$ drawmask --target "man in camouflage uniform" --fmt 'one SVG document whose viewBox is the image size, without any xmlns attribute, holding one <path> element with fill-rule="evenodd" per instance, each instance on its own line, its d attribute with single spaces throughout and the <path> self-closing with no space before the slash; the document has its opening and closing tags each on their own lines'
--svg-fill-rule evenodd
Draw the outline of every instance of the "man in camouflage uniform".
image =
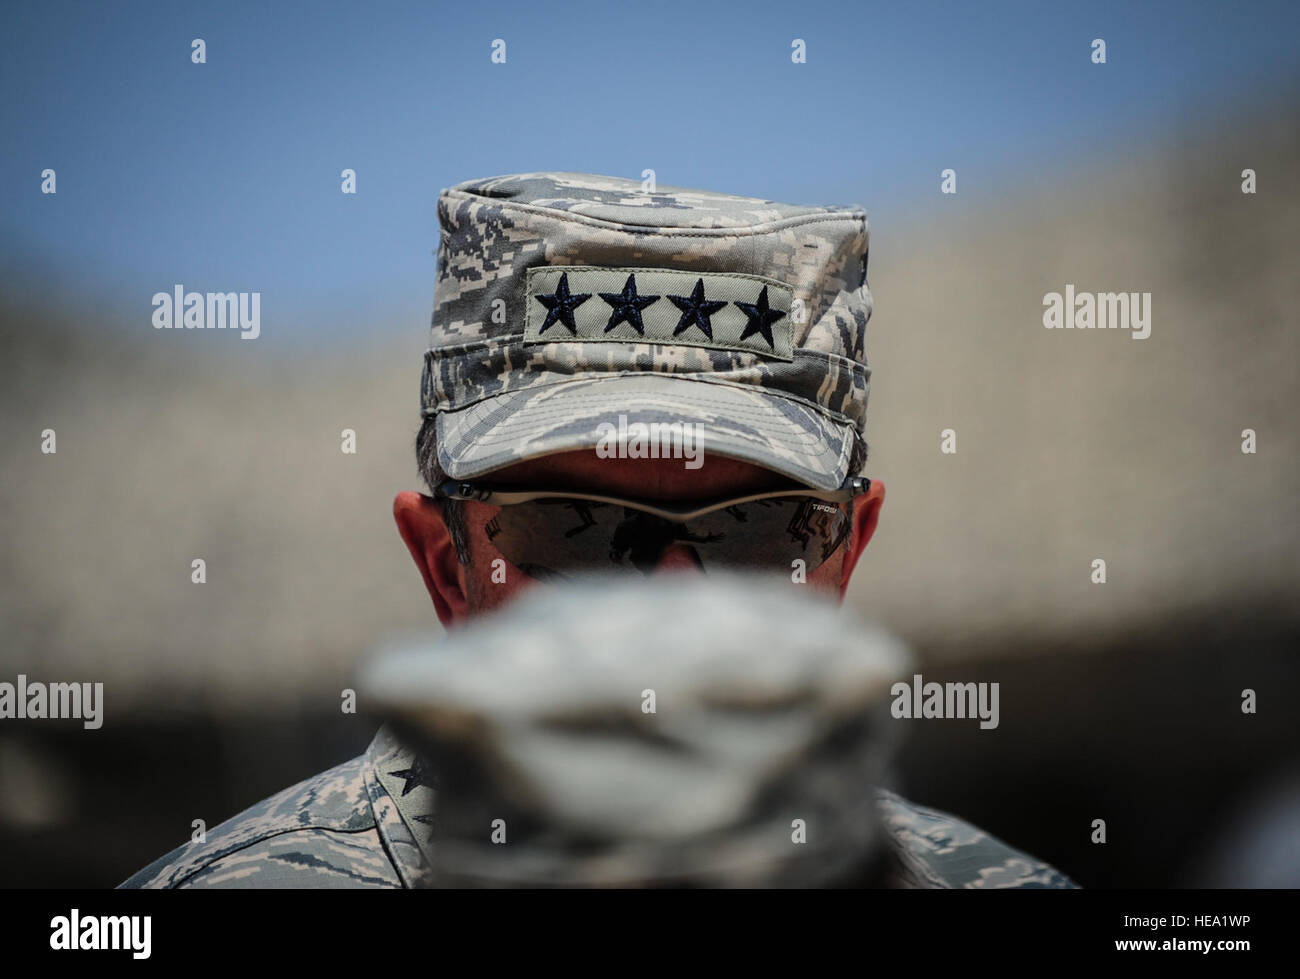
<svg viewBox="0 0 1300 979">
<path fill-rule="evenodd" d="M 673 505 L 781 490 L 853 492 L 808 503 L 805 518 L 841 520 L 845 533 L 804 569 L 773 562 L 765 571 L 810 592 L 841 596 L 879 517 L 884 485 L 857 477 L 866 459 L 865 424 L 868 384 L 864 337 L 872 303 L 866 280 L 868 226 L 861 209 L 805 207 L 578 174 L 529 174 L 469 182 L 442 193 L 435 309 L 422 383 L 423 426 L 416 444 L 421 473 L 440 498 L 403 492 L 394 503 L 395 519 L 443 623 L 453 630 L 543 579 L 568 577 L 571 567 L 530 549 L 526 534 L 502 532 L 504 506 L 491 503 L 490 488 L 555 489 Z M 459 826 L 445 826 L 441 803 L 456 798 L 443 777 L 470 770 L 486 792 L 493 765 L 448 748 L 475 739 L 432 738 L 413 751 L 420 724 L 411 724 L 401 739 L 385 726 L 364 755 L 273 797 L 140 871 L 122 886 L 416 886 L 433 883 L 632 883 L 657 877 L 567 870 L 554 832 L 526 868 L 491 874 L 482 859 L 455 866 Z M 1073 886 L 1067 877 L 961 821 L 879 790 L 862 813 L 861 833 L 849 832 L 842 854 L 861 859 L 857 881 L 931 887 Z M 635 561 L 641 573 L 699 572 L 717 535 L 668 537 Z M 699 466 L 626 445 L 628 427 L 683 425 L 698 433 Z M 820 883 L 835 877 L 756 872 L 700 874 L 707 883 Z M 489 708 L 457 702 L 434 714 L 493 727 Z M 749 825 L 750 815 L 733 813 L 710 832 Z M 599 558 L 627 567 L 620 543 Z M 690 835 L 659 841 L 659 849 L 689 846 Z M 620 452 L 599 451 L 617 425 Z M 536 783 L 531 816 L 539 811 L 546 784 Z M 691 881 L 691 868 L 679 867 L 666 881 Z M 560 625 L 539 614 L 534 635 Z M 762 786 L 771 771 L 759 765 L 749 776 Z M 515 767 L 514 786 L 528 785 L 527 768 Z M 809 538 L 807 519 L 788 533 Z M 678 614 L 674 604 L 660 609 L 661 622 Z M 526 823 L 531 809 L 514 799 Z M 526 845 L 501 851 L 532 854 Z"/>
</svg>

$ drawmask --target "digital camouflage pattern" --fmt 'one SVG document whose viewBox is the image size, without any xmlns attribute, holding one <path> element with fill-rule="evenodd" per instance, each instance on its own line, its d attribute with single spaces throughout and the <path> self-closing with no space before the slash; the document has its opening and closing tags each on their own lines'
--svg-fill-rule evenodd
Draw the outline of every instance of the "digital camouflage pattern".
<svg viewBox="0 0 1300 979">
<path fill-rule="evenodd" d="M 423 860 L 406 823 L 398 815 L 392 798 L 380 785 L 378 772 L 390 770 L 395 752 L 386 731 L 381 730 L 365 754 L 285 790 L 208 831 L 204 841 L 185 844 L 136 873 L 120 886 L 124 888 L 245 888 L 310 887 L 314 888 L 411 887 L 418 883 L 416 874 Z"/>
<path fill-rule="evenodd" d="M 365 755 L 280 794 L 210 832 L 205 842 L 182 847 L 125 882 L 129 887 L 352 886 L 725 886 L 1071 887 L 1059 872 L 953 816 L 916 806 L 881 788 L 905 725 L 888 712 L 890 686 L 912 668 L 900 642 L 792 585 L 741 577 L 711 576 L 700 583 L 663 578 L 617 585 L 606 580 L 537 589 L 458 633 L 438 649 L 403 650 L 374 661 L 358 679 L 359 696 L 391 718 Z"/>
<path fill-rule="evenodd" d="M 439 886 L 429 861 L 436 856 L 433 780 L 387 728 L 381 729 L 365 754 L 283 791 L 209 831 L 205 843 L 189 843 L 163 856 L 122 883 L 121 888 L 402 888 Z M 914 804 L 886 790 L 877 790 L 876 814 L 884 826 L 885 857 L 880 875 L 851 883 L 904 888 L 1073 888 L 1073 882 L 1060 872 L 954 816 Z M 392 793 L 380 787 L 383 781 L 396 785 Z"/>
<path fill-rule="evenodd" d="M 914 804 L 885 789 L 877 789 L 878 810 L 888 832 L 895 865 L 894 875 L 899 886 L 915 888 L 959 888 L 982 889 L 1019 888 L 1075 888 L 1074 882 L 1055 868 L 1007 845 L 973 825 L 943 812 Z"/>
<path fill-rule="evenodd" d="M 581 174 L 534 173 L 467 182 L 442 193 L 437 206 L 441 228 L 431 338 L 422 380 L 422 410 L 437 415 L 439 462 L 452 478 L 471 478 L 529 457 L 597 445 L 599 424 L 626 414 L 630 423 L 679 422 L 704 424 L 703 450 L 754 462 L 805 484 L 830 489 L 841 485 L 855 456 L 862 458 L 869 375 L 864 340 L 873 302 L 866 281 L 868 226 L 863 210 L 841 207 L 799 207 L 709 192 L 663 187 L 648 195 L 637 181 Z M 663 270 L 768 278 L 790 288 L 792 351 L 787 360 L 751 341 L 744 350 L 710 346 L 696 328 L 658 343 L 627 336 L 620 341 L 528 335 L 530 313 L 546 312 L 528 292 L 528 270 L 575 266 Z M 736 300 L 758 305 L 759 296 Z M 590 309 L 605 305 L 592 295 Z M 610 291 L 621 291 L 626 275 Z"/>
</svg>

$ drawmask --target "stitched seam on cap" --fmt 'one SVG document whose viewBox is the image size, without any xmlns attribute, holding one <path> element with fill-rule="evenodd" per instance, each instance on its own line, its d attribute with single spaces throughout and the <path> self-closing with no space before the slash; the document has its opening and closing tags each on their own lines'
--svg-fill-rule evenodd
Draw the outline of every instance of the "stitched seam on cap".
<svg viewBox="0 0 1300 979">
<path fill-rule="evenodd" d="M 534 438 L 554 434 L 552 423 L 557 418 L 569 417 L 580 410 L 575 406 L 584 402 L 596 402 L 607 404 L 604 398 L 592 395 L 566 398 L 563 404 L 530 409 L 529 419 L 533 424 L 546 426 L 544 432 L 532 433 Z M 826 444 L 826 440 L 816 433 L 800 430 L 793 438 L 776 435 L 769 431 L 758 431 L 753 440 L 758 442 L 803 448 L 820 444 Z M 750 410 L 737 408 L 730 416 L 737 422 L 752 427 L 752 423 L 770 421 L 770 416 L 756 409 Z M 474 439 L 475 445 L 489 447 L 514 444 L 521 436 L 517 429 L 513 431 L 499 431 L 500 437 L 494 440 L 478 437 Z M 718 426 L 692 420 L 692 415 L 683 415 L 689 424 L 701 424 L 707 427 L 726 428 L 726 425 Z"/>
<path fill-rule="evenodd" d="M 533 348 L 540 345 L 536 342 L 524 343 L 525 334 L 519 333 L 504 337 L 497 337 L 444 347 L 430 347 L 425 352 L 435 362 L 491 351 L 493 344 L 502 349 L 511 348 L 526 354 L 536 353 Z M 814 357 L 818 359 L 831 358 L 855 374 L 867 374 L 870 369 L 869 365 L 830 351 L 806 347 L 796 347 L 793 351 L 794 357 Z M 762 367 L 774 358 L 764 356 L 762 352 L 746 350 L 735 350 L 740 353 L 752 353 L 757 357 L 764 357 L 763 361 L 750 366 L 736 368 L 744 370 Z M 691 346 L 695 345 L 645 341 L 623 340 L 630 345 L 649 346 Z M 615 341 L 575 339 L 570 337 L 560 341 L 544 341 L 548 343 L 560 342 L 579 343 L 609 343 Z M 668 372 L 650 371 L 637 371 L 646 374 L 659 374 Z M 792 363 L 783 359 L 780 363 Z M 700 349 L 711 349 L 702 345 Z"/>
<path fill-rule="evenodd" d="M 646 225 L 631 225 L 603 218 L 596 218 L 586 215 L 449 190 L 443 195 L 445 199 L 454 197 L 469 201 L 490 202 L 496 206 L 579 224 L 591 224 L 632 234 L 648 234 L 693 237 L 750 237 L 765 233 L 808 224 L 849 221 L 857 224 L 865 219 L 865 211 L 859 210 L 834 214 L 823 213 L 778 219 L 764 224 L 712 229 L 698 228 L 676 228 Z"/>
<path fill-rule="evenodd" d="M 759 274 L 718 270 L 701 271 L 662 267 L 613 266 L 543 264 L 526 267 L 525 271 L 526 281 L 530 282 L 534 275 L 558 270 L 564 272 L 598 272 L 661 273 L 701 278 L 705 276 L 734 279 L 745 279 L 759 282 L 765 285 L 775 285 L 793 293 L 797 291 L 795 287 L 781 280 Z"/>
<path fill-rule="evenodd" d="M 544 389 L 558 384 L 591 382 L 626 376 L 642 377 L 651 376 L 719 385 L 751 393 L 757 391 L 769 396 L 780 397 L 803 406 L 842 424 L 858 427 L 857 422 L 835 410 L 797 395 L 761 385 L 748 383 L 739 383 L 709 375 L 644 371 L 640 370 L 630 370 L 580 375 L 570 375 L 549 382 L 487 393 L 454 408 L 446 407 L 422 408 L 421 415 L 457 413 L 474 407 L 485 401 L 505 395 Z"/>
<path fill-rule="evenodd" d="M 485 393 L 456 407 L 422 407 L 422 415 L 460 411 L 503 395 L 543 389 L 559 384 L 595 381 L 627 376 L 640 377 L 653 376 L 721 385 L 747 391 L 757 390 L 800 404 L 845 423 L 856 426 L 857 422 L 835 410 L 795 394 L 761 384 L 738 382 L 716 376 L 718 372 L 678 372 L 630 370 L 577 373 L 562 376 L 553 381 L 532 384 Z M 868 372 L 863 381 L 870 380 Z M 855 375 L 866 370 L 855 370 Z M 751 368 L 738 368 L 745 371 Z"/>
</svg>

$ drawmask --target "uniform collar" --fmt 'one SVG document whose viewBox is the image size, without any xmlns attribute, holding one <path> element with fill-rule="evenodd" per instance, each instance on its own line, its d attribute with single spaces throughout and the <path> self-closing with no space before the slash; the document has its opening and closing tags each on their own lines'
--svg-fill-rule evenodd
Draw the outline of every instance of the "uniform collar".
<svg viewBox="0 0 1300 979">
<path fill-rule="evenodd" d="M 377 733 L 367 751 L 367 786 L 379 835 L 405 886 L 410 887 L 428 886 L 431 882 L 432 838 L 435 831 L 435 779 L 426 762 L 400 741 L 386 724 Z"/>
</svg>

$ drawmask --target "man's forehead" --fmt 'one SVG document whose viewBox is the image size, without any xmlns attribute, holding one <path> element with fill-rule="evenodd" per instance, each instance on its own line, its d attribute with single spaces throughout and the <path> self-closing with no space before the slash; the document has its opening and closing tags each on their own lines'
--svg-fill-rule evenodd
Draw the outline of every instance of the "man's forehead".
<svg viewBox="0 0 1300 979">
<path fill-rule="evenodd" d="M 790 480 L 773 471 L 747 462 L 718 455 L 705 454 L 699 469 L 686 469 L 681 459 L 616 459 L 599 457 L 595 449 L 564 452 L 527 460 L 486 474 L 481 481 L 499 486 L 580 489 L 637 497 L 659 497 L 667 499 L 702 499 L 789 486 Z"/>
</svg>

